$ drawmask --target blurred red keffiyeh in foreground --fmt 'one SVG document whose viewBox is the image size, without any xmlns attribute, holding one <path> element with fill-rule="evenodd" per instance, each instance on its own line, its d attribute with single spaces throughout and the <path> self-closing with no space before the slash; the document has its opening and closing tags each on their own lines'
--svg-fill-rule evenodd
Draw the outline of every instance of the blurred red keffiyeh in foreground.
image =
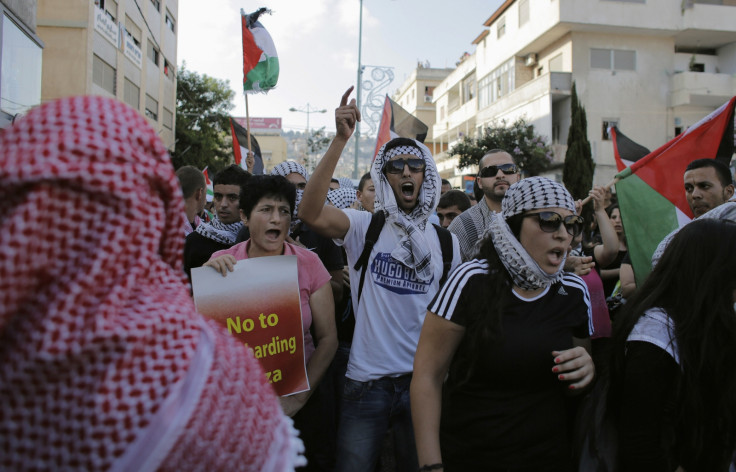
<svg viewBox="0 0 736 472">
<path fill-rule="evenodd" d="M 166 149 L 141 114 L 119 102 L 101 97 L 75 97 L 45 104 L 0 134 L 0 200 L 6 205 L 0 217 L 0 469 L 9 470 L 290 470 L 304 459 L 298 454 L 300 443 L 256 360 L 244 348 L 218 326 L 204 322 L 194 309 L 183 275 L 181 228 L 185 222 L 183 199 Z"/>
</svg>

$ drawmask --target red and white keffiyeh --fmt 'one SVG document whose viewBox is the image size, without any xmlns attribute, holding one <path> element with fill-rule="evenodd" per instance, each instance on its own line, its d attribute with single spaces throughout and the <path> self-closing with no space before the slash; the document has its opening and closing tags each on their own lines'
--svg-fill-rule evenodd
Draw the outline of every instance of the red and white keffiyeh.
<svg viewBox="0 0 736 472">
<path fill-rule="evenodd" d="M 301 446 L 258 362 L 243 347 L 218 326 L 202 321 L 189 297 L 182 268 L 182 228 L 186 220 L 182 197 L 168 154 L 153 128 L 135 110 L 117 101 L 99 97 L 76 97 L 43 104 L 0 135 L 0 252 L 0 470 L 290 470 L 303 461 L 296 450 Z"/>
</svg>

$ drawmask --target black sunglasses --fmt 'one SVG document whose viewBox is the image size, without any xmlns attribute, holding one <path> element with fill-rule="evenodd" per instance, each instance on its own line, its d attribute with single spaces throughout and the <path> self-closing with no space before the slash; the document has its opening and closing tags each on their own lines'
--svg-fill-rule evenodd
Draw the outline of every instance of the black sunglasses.
<svg viewBox="0 0 736 472">
<path fill-rule="evenodd" d="M 518 165 L 511 163 L 496 165 L 492 165 L 482 168 L 479 173 L 480 177 L 493 177 L 497 175 L 498 170 L 502 171 L 504 175 L 512 175 L 518 173 Z"/>
<path fill-rule="evenodd" d="M 545 232 L 550 233 L 556 232 L 559 228 L 561 224 L 564 224 L 567 233 L 574 237 L 582 234 L 584 219 L 577 215 L 570 215 L 566 217 L 563 217 L 558 213 L 550 211 L 543 211 L 538 213 L 525 214 L 521 217 L 536 217 L 539 223 L 540 229 Z"/>
<path fill-rule="evenodd" d="M 399 174 L 403 173 L 405 165 L 408 165 L 410 171 L 416 173 L 425 171 L 426 163 L 423 158 L 407 158 L 403 159 L 399 159 L 387 161 L 383 169 L 386 173 Z"/>
</svg>

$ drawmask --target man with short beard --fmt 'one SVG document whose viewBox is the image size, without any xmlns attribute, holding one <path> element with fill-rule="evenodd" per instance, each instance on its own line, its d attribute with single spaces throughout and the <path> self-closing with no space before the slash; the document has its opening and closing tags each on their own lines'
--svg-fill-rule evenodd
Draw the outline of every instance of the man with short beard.
<svg viewBox="0 0 736 472">
<path fill-rule="evenodd" d="M 234 164 L 215 174 L 213 179 L 214 205 L 216 216 L 210 223 L 202 223 L 191 233 L 187 236 L 184 248 L 184 268 L 187 275 L 191 280 L 191 269 L 202 266 L 211 256 L 214 252 L 228 248 L 235 244 L 237 235 L 243 225 L 240 220 L 239 199 L 241 188 L 247 181 L 251 174 Z"/>
<path fill-rule="evenodd" d="M 734 186 L 730 170 L 727 165 L 715 159 L 697 159 L 688 165 L 684 174 L 684 185 L 687 201 L 696 219 L 716 207 L 728 202 L 734 195 Z"/>
<path fill-rule="evenodd" d="M 510 185 L 520 180 L 520 173 L 518 167 L 509 153 L 499 149 L 494 149 L 485 154 L 479 161 L 479 173 L 475 180 L 483 192 L 484 198 L 454 219 L 447 229 L 458 237 L 463 262 L 473 259 L 476 253 L 476 245 L 487 228 L 491 213 L 500 211 L 503 198 Z"/>
</svg>

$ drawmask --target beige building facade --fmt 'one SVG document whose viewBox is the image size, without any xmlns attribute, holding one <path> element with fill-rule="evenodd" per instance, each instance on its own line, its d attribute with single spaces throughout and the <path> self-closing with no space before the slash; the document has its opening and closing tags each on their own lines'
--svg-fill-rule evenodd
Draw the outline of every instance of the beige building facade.
<svg viewBox="0 0 736 472">
<path fill-rule="evenodd" d="M 429 127 L 425 143 L 434 154 L 443 151 L 434 140 L 433 129 L 436 119 L 434 99 L 434 89 L 454 70 L 450 68 L 432 68 L 427 64 L 419 63 L 409 76 L 393 95 L 392 99 L 408 112 L 417 118 Z"/>
<path fill-rule="evenodd" d="M 246 129 L 250 128 L 252 134 L 256 139 L 260 148 L 264 166 L 264 172 L 269 173 L 274 166 L 287 160 L 288 146 L 287 140 L 282 136 L 282 119 L 278 117 L 250 117 L 250 127 L 245 117 L 232 117 L 235 121 Z"/>
<path fill-rule="evenodd" d="M 37 33 L 46 45 L 43 54 L 42 102 L 73 95 L 92 94 L 116 98 L 139 110 L 155 128 L 169 150 L 174 150 L 175 135 L 177 39 L 178 0 L 38 0 L 37 21 Z"/>
<path fill-rule="evenodd" d="M 657 148 L 729 100 L 736 92 L 736 0 L 507 0 L 491 15 L 474 41 L 476 51 L 435 89 L 437 120 L 434 130 L 435 139 L 450 147 L 464 136 L 476 136 L 483 127 L 506 119 L 509 123 L 522 116 L 535 126 L 537 132 L 552 141 L 557 164 L 564 160 L 570 117 L 570 94 L 573 81 L 588 117 L 588 136 L 596 166 L 595 183 L 608 183 L 616 172 L 612 143 L 606 129 L 614 124 L 631 139 L 651 149 Z M 474 173 L 475 169 L 456 169 L 457 159 L 444 154 L 441 167 L 459 183 L 463 174 Z M 561 180 L 561 169 L 549 175 Z"/>
<path fill-rule="evenodd" d="M 45 44 L 36 33 L 36 0 L 0 0 L 0 129 L 7 127 L 17 118 L 41 103 L 42 53 Z"/>
<path fill-rule="evenodd" d="M 263 159 L 265 172 L 268 173 L 272 170 L 274 166 L 287 160 L 287 154 L 288 144 L 280 132 L 276 132 L 272 130 L 254 129 L 253 133 L 258 141 Z"/>
</svg>

